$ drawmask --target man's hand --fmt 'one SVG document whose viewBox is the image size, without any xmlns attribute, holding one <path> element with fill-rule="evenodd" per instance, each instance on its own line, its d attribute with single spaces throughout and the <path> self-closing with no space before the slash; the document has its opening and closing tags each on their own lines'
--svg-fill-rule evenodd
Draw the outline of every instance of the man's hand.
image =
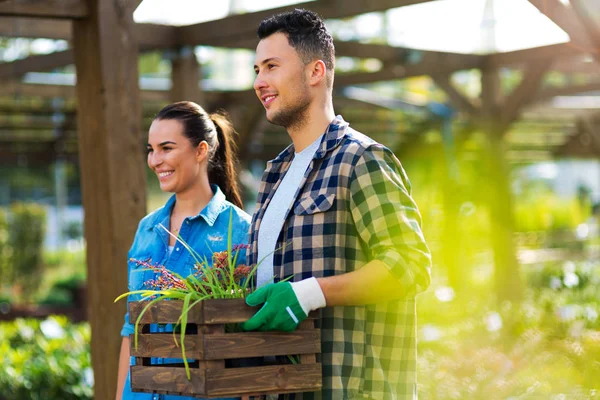
<svg viewBox="0 0 600 400">
<path fill-rule="evenodd" d="M 292 332 L 305 319 L 310 311 L 325 306 L 325 299 L 318 283 L 314 277 L 293 283 L 287 282 L 280 282 L 262 287 L 251 294 L 246 299 L 246 303 L 251 306 L 256 306 L 263 304 L 262 308 L 251 318 L 242 325 L 243 330 L 254 330 L 265 331 L 274 330 Z"/>
</svg>

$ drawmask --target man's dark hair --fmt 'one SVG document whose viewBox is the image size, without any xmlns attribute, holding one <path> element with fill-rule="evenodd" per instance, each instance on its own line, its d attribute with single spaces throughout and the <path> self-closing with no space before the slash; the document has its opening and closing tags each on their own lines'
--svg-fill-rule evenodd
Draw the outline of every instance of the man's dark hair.
<svg viewBox="0 0 600 400">
<path fill-rule="evenodd" d="M 322 60 L 325 64 L 328 71 L 328 87 L 331 86 L 335 62 L 335 50 L 332 37 L 319 15 L 312 11 L 303 9 L 296 9 L 293 11 L 277 14 L 262 21 L 259 26 L 257 32 L 258 38 L 261 40 L 270 36 L 275 33 L 284 33 L 288 38 L 289 43 L 298 53 L 303 62 L 307 64 L 317 59 Z"/>
</svg>

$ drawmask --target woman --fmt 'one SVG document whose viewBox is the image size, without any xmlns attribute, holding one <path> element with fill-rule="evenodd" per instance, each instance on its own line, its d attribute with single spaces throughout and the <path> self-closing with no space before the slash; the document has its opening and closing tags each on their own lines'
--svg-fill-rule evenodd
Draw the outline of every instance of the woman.
<svg viewBox="0 0 600 400">
<path fill-rule="evenodd" d="M 179 102 L 167 106 L 160 111 L 153 121 L 148 133 L 147 156 L 148 166 L 156 173 L 162 191 L 174 193 L 166 205 L 143 218 L 140 223 L 132 246 L 129 252 L 128 281 L 130 291 L 144 288 L 144 283 L 153 278 L 154 272 L 145 269 L 133 260 L 146 261 L 161 265 L 184 276 L 190 275 L 194 266 L 194 259 L 187 250 L 160 226 L 165 227 L 188 244 L 203 257 L 210 260 L 213 252 L 223 251 L 227 249 L 230 214 L 232 215 L 232 244 L 246 244 L 250 216 L 243 211 L 236 178 L 232 140 L 233 128 L 231 122 L 222 114 L 209 114 L 194 102 Z M 136 399 L 145 400 L 175 400 L 192 399 L 187 397 L 131 392 L 129 370 L 130 363 L 134 362 L 130 355 L 129 335 L 134 333 L 134 326 L 129 323 L 127 313 L 121 334 L 123 338 L 120 355 L 118 378 L 117 399 L 128 400 Z M 246 258 L 243 250 L 238 258 L 242 264 Z M 158 359 L 158 363 L 167 363 L 171 360 Z M 130 295 L 129 301 L 139 299 Z M 159 328 L 155 326 L 151 329 L 155 331 Z"/>
</svg>

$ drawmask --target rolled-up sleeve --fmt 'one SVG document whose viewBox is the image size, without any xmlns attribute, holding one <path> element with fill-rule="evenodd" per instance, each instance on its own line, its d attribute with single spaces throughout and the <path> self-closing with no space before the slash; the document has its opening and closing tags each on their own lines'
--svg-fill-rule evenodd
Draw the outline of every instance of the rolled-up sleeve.
<svg viewBox="0 0 600 400">
<path fill-rule="evenodd" d="M 413 296 L 425 290 L 430 285 L 431 267 L 431 256 L 421 229 L 421 216 L 417 206 L 410 194 L 410 183 L 400 163 L 390 150 L 379 144 L 374 144 L 365 150 L 356 163 L 351 179 L 351 212 L 358 234 L 371 253 L 372 259 L 381 261 L 398 280 L 404 289 L 406 296 Z"/>
</svg>

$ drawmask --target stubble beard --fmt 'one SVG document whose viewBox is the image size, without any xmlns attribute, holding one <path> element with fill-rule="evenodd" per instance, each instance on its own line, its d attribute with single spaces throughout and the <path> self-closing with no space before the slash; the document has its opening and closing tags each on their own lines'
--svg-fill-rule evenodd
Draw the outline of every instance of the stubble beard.
<svg viewBox="0 0 600 400">
<path fill-rule="evenodd" d="M 268 121 L 273 124 L 284 127 L 287 131 L 293 130 L 297 130 L 306 124 L 308 109 L 310 105 L 310 101 L 306 98 L 302 98 L 295 104 L 283 110 L 268 118 Z"/>
<path fill-rule="evenodd" d="M 297 130 L 301 128 L 306 124 L 311 100 L 306 87 L 306 78 L 301 74 L 302 78 L 295 91 L 300 94 L 300 95 L 294 103 L 282 108 L 280 111 L 269 117 L 266 119 L 272 124 L 284 127 L 288 132 L 291 130 Z"/>
</svg>

